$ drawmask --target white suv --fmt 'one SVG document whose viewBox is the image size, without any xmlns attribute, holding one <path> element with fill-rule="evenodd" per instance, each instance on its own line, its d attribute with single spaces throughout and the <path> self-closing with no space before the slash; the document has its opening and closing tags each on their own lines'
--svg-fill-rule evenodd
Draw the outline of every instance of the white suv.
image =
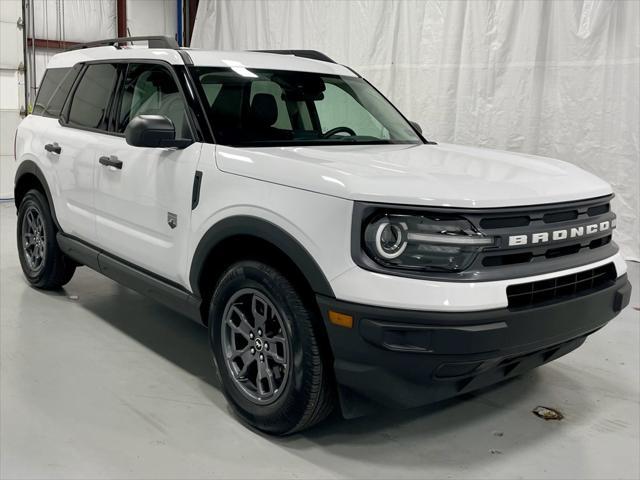
<svg viewBox="0 0 640 480">
<path fill-rule="evenodd" d="M 47 290 L 67 284 L 77 266 L 86 265 L 207 325 L 214 359 L 228 400 L 242 419 L 263 431 L 282 435 L 308 427 L 325 417 L 338 401 L 344 417 L 354 417 L 382 407 L 410 407 L 457 395 L 516 375 L 574 350 L 629 303 L 630 291 L 625 264 L 611 238 L 616 216 L 610 211 L 611 186 L 569 163 L 533 156 L 431 142 L 368 82 L 352 70 L 314 51 L 229 52 L 180 49 L 169 39 L 153 37 L 146 48 L 126 46 L 130 38 L 96 42 L 54 56 L 48 66 L 33 112 L 19 126 L 16 138 L 19 261 L 30 284 Z"/>
</svg>

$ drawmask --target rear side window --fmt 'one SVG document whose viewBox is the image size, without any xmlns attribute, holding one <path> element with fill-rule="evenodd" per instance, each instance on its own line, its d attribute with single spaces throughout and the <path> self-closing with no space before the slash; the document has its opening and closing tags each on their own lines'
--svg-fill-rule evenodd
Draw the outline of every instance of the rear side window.
<svg viewBox="0 0 640 480">
<path fill-rule="evenodd" d="M 59 117 L 62 108 L 77 75 L 78 68 L 54 68 L 46 71 L 42 81 L 40 87 L 32 113 L 38 115 L 55 118 Z"/>
<path fill-rule="evenodd" d="M 88 66 L 78 85 L 72 98 L 68 118 L 68 123 L 73 126 L 76 126 L 95 129 L 106 129 L 106 122 L 107 108 L 115 86 L 117 75 L 117 66 L 110 64 L 93 64 Z"/>
</svg>

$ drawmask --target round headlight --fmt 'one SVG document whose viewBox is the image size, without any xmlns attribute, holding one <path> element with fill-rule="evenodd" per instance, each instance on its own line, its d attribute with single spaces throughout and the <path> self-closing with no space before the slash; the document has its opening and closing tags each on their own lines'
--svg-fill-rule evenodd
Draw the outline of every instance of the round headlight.
<svg viewBox="0 0 640 480">
<path fill-rule="evenodd" d="M 468 219 L 457 216 L 425 212 L 425 213 L 384 212 L 381 216 L 372 216 L 363 227 L 361 242 L 364 252 L 370 259 L 386 268 L 430 272 L 459 272 L 468 268 L 483 249 L 490 248 L 496 244 L 495 238 L 479 232 Z M 365 264 L 366 269 L 371 265 Z"/>
<path fill-rule="evenodd" d="M 384 221 L 377 226 L 375 237 L 375 247 L 377 252 L 382 258 L 389 259 L 394 259 L 402 255 L 407 246 L 407 236 L 406 234 L 407 228 L 406 224 L 398 223 L 392 223 L 388 221 Z"/>
</svg>

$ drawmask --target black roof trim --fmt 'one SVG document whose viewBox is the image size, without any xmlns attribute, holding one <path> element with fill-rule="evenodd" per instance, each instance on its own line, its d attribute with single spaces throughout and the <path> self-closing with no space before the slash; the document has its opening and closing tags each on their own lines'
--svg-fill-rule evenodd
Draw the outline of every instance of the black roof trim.
<svg viewBox="0 0 640 480">
<path fill-rule="evenodd" d="M 291 55 L 305 58 L 327 62 L 332 63 L 336 63 L 335 61 L 323 53 L 318 51 L 312 50 L 250 50 L 254 52 L 269 53 L 287 55 Z"/>
<path fill-rule="evenodd" d="M 141 36 L 137 37 L 124 37 L 100 40 L 75 45 L 67 49 L 67 51 L 104 46 L 114 46 L 120 49 L 120 45 L 137 41 L 148 41 L 148 48 L 159 48 L 174 49 L 176 50 L 180 48 L 176 40 L 171 37 L 165 36 Z"/>
</svg>

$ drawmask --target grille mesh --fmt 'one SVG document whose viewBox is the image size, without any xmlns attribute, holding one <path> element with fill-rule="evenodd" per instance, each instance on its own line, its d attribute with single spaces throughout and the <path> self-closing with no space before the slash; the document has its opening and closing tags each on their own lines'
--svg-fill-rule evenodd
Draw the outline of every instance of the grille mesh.
<svg viewBox="0 0 640 480">
<path fill-rule="evenodd" d="M 611 263 L 606 265 L 573 274 L 546 280 L 515 285 L 507 287 L 508 308 L 523 308 L 535 306 L 583 295 L 605 288 L 615 282 L 616 276 L 615 266 Z"/>
</svg>

